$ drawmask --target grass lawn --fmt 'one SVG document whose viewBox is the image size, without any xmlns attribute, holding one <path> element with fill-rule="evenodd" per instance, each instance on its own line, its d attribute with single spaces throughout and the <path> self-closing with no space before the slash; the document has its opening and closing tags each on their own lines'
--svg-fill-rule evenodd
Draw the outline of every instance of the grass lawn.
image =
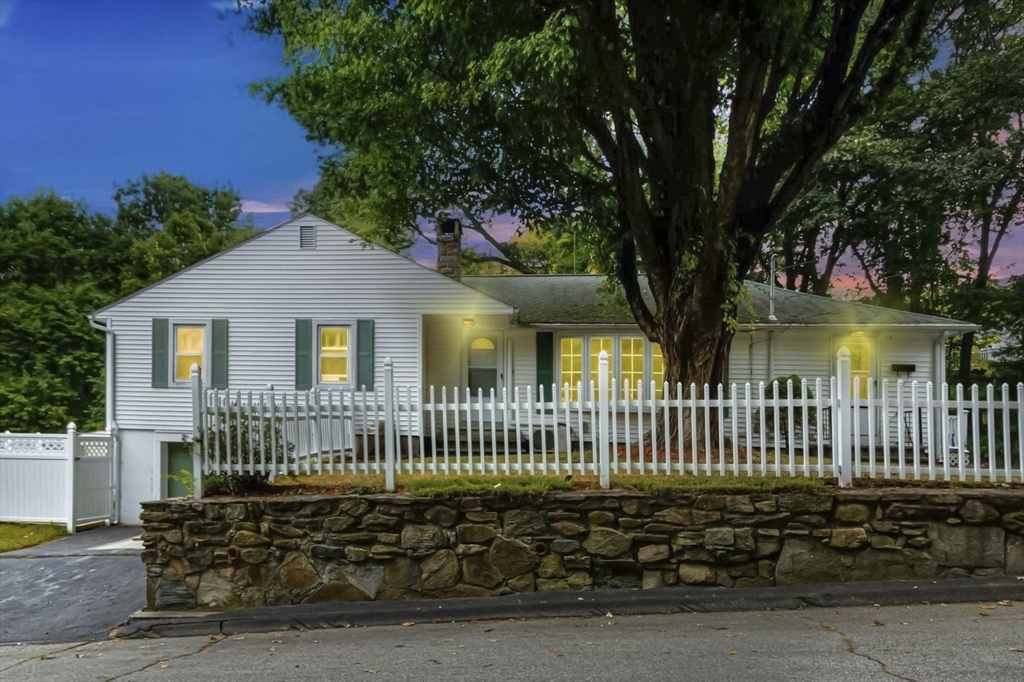
<svg viewBox="0 0 1024 682">
<path fill-rule="evenodd" d="M 449 476 L 429 475 L 400 475 L 395 478 L 398 491 L 424 497 L 490 493 L 541 494 L 562 491 L 600 489 L 598 477 L 575 475 L 568 480 L 561 476 L 479 476 L 471 475 Z M 678 491 L 727 493 L 780 492 L 824 490 L 826 482 L 820 479 L 778 477 L 660 476 L 621 476 L 611 475 L 612 489 L 640 490 L 645 492 Z M 279 476 L 273 485 L 283 493 L 350 492 L 376 493 L 385 491 L 383 476 L 356 475 L 335 473 L 305 476 Z"/>
<path fill-rule="evenodd" d="M 66 536 L 67 532 L 64 527 L 54 524 L 6 523 L 0 523 L 0 553 L 22 549 L 53 540 Z"/>
</svg>

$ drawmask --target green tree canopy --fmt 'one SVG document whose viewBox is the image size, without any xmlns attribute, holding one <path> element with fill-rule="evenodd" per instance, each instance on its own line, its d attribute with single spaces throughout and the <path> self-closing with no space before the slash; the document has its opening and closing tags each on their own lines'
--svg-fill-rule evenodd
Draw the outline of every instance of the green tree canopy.
<svg viewBox="0 0 1024 682">
<path fill-rule="evenodd" d="M 65 199 L 48 190 L 0 203 L 0 431 L 60 431 L 71 420 L 84 430 L 104 427 L 104 335 L 89 325 L 86 315 L 122 296 L 245 239 L 253 233 L 250 225 L 239 225 L 240 200 L 231 189 L 211 189 L 191 183 L 183 177 L 162 173 L 127 183 L 113 194 L 119 209 L 115 220 L 90 210 L 81 202 Z"/>
<path fill-rule="evenodd" d="M 1021 118 L 1024 107 L 1024 36 L 1012 27 L 1024 26 L 1024 2 L 1012 0 L 1001 3 L 967 3 L 939 36 L 940 55 L 921 76 L 895 90 L 887 107 L 856 126 L 820 163 L 813 182 L 776 225 L 774 240 L 787 287 L 826 294 L 835 267 L 845 255 L 859 264 L 873 302 L 907 310 L 943 314 L 998 330 L 1011 299 L 993 280 L 993 261 L 1015 227 L 1024 227 L 1024 132 Z M 974 333 L 960 339 L 960 380 L 969 381 Z"/>
<path fill-rule="evenodd" d="M 324 168 L 339 196 L 372 218 L 378 232 L 391 236 L 415 232 L 418 220 L 445 212 L 462 214 L 471 226 L 487 215 L 508 214 L 537 229 L 570 221 L 599 239 L 641 329 L 663 347 L 670 384 L 720 380 L 744 277 L 752 267 L 775 220 L 801 192 L 820 158 L 858 121 L 881 107 L 889 93 L 929 56 L 932 42 L 921 38 L 948 18 L 930 0 L 769 0 L 764 2 L 670 1 L 541 1 L 265 0 L 248 11 L 253 31 L 282 38 L 288 74 L 256 86 L 260 95 L 285 107 L 305 128 L 311 139 L 338 151 L 325 156 Z M 642 270 L 650 283 L 654 305 L 644 302 L 638 279 Z"/>
<path fill-rule="evenodd" d="M 121 287 L 124 295 L 150 283 L 161 279 L 254 235 L 255 231 L 250 221 L 240 225 L 241 197 L 231 188 L 211 188 L 191 183 L 184 177 L 161 172 L 152 176 L 143 175 L 140 180 L 128 182 L 113 193 L 117 206 L 116 227 L 132 239 Z"/>
</svg>

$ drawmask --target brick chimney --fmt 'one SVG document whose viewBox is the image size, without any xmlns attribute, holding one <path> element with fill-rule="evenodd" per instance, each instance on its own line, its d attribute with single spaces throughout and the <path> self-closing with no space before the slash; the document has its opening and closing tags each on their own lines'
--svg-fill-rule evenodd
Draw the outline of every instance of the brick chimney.
<svg viewBox="0 0 1024 682">
<path fill-rule="evenodd" d="M 437 223 L 437 271 L 457 281 L 461 280 L 462 271 L 461 254 L 461 222 L 456 219 L 441 217 Z"/>
</svg>

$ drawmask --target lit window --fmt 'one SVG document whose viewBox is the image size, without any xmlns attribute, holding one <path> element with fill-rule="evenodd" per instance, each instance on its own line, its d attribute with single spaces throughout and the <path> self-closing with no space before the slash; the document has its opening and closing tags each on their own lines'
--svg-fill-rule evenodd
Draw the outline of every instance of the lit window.
<svg viewBox="0 0 1024 682">
<path fill-rule="evenodd" d="M 189 381 L 191 376 L 191 368 L 193 364 L 198 365 L 202 371 L 204 355 L 204 326 L 175 326 L 175 381 Z"/>
<path fill-rule="evenodd" d="M 607 352 L 610 371 L 614 366 L 614 339 L 609 337 L 591 337 L 589 340 L 589 360 L 590 364 L 589 371 L 590 380 L 594 385 L 594 389 L 596 394 L 598 383 L 599 361 L 599 355 L 602 350 Z M 589 398 L 589 386 L 584 388 L 584 395 Z"/>
<path fill-rule="evenodd" d="M 664 393 L 664 363 L 661 346 L 656 343 L 651 343 L 651 350 L 652 359 L 651 368 L 651 376 L 656 385 L 656 398 L 662 398 Z"/>
<path fill-rule="evenodd" d="M 560 367 L 559 390 L 564 392 L 564 387 L 567 383 L 570 388 L 570 400 L 574 401 L 578 400 L 578 391 L 577 384 L 583 379 L 583 338 L 562 338 L 560 342 Z"/>
<path fill-rule="evenodd" d="M 319 370 L 319 383 L 349 383 L 349 363 L 350 351 L 348 327 L 320 327 Z"/>
<path fill-rule="evenodd" d="M 637 337 L 622 337 L 620 341 L 620 387 L 629 386 L 629 398 L 635 398 L 638 393 L 638 385 L 644 382 L 644 339 Z"/>
</svg>

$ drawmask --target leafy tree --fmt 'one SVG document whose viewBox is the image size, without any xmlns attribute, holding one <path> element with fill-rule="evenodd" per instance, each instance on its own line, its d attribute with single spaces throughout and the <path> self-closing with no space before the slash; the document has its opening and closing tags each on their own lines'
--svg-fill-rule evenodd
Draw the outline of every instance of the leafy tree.
<svg viewBox="0 0 1024 682">
<path fill-rule="evenodd" d="M 1005 299 L 1005 303 L 997 308 L 1002 311 L 1002 320 L 995 324 L 995 328 L 999 329 L 1002 347 L 994 353 L 990 363 L 991 378 L 998 383 L 1008 383 L 1012 386 L 1024 380 L 1024 276 L 1016 276 L 1005 286 L 996 289 Z"/>
<path fill-rule="evenodd" d="M 457 211 L 473 226 L 483 216 L 507 213 L 535 229 L 569 219 L 588 229 L 614 261 L 616 276 L 640 328 L 663 348 L 670 384 L 720 380 L 744 279 L 776 219 L 800 193 L 821 157 L 860 119 L 879 108 L 929 46 L 919 49 L 924 32 L 940 19 L 929 0 L 770 0 L 765 2 L 571 1 L 418 2 L 398 0 L 265 0 L 248 12 L 253 31 L 282 38 L 288 75 L 257 85 L 258 94 L 285 107 L 316 141 L 340 150 L 324 160 L 342 195 L 371 205 L 382 232 L 414 232 L 418 218 Z M 654 306 L 645 303 L 637 277 L 647 274 Z"/>
<path fill-rule="evenodd" d="M 1019 30 L 1024 23 L 1024 2 L 1013 0 L 1002 3 L 987 3 L 984 10 L 963 15 L 952 38 L 951 65 L 936 85 L 922 126 L 933 135 L 937 143 L 956 149 L 958 164 L 953 175 L 954 221 L 965 257 L 960 267 L 961 284 L 956 311 L 963 318 L 990 328 L 994 322 L 988 302 L 1001 299 L 1000 292 L 991 292 L 994 259 L 1013 229 L 1024 227 L 1024 38 Z M 969 381 L 975 334 L 964 334 L 960 343 L 959 377 L 962 382 Z"/>
<path fill-rule="evenodd" d="M 104 338 L 89 326 L 85 315 L 116 296 L 117 281 L 107 267 L 109 260 L 123 244 L 108 217 L 89 213 L 84 204 L 63 199 L 49 190 L 27 197 L 12 197 L 0 207 L 0 426 L 21 432 L 62 430 L 71 419 L 84 429 L 103 426 L 103 403 Z"/>
<path fill-rule="evenodd" d="M 116 227 L 132 239 L 129 261 L 126 265 L 121 289 L 124 295 L 161 279 L 257 234 L 251 223 L 239 224 L 241 213 L 241 197 L 232 189 L 211 188 L 189 182 L 185 177 L 162 172 L 152 176 L 143 175 L 140 180 L 128 182 L 114 193 L 117 208 Z"/>
<path fill-rule="evenodd" d="M 464 273 L 469 274 L 513 274 L 517 273 L 534 274 L 596 274 L 601 273 L 600 256 L 591 243 L 588 234 L 577 235 L 571 232 L 555 233 L 549 230 L 529 230 L 515 233 L 508 241 L 501 244 L 500 254 L 496 255 L 471 248 L 463 248 Z"/>
<path fill-rule="evenodd" d="M 25 431 L 60 431 L 71 420 L 84 430 L 102 428 L 104 421 L 104 337 L 89 325 L 86 315 L 127 293 L 174 272 L 235 243 L 253 233 L 251 226 L 237 224 L 241 204 L 234 191 L 204 188 L 180 177 L 162 173 L 126 184 L 114 194 L 119 208 L 116 220 L 90 211 L 83 203 L 64 199 L 49 190 L 25 197 L 14 197 L 0 205 L 0 430 Z"/>
<path fill-rule="evenodd" d="M 1024 1 L 1000 3 L 968 3 L 938 36 L 941 54 L 922 77 L 895 90 L 887 109 L 867 119 L 825 156 L 808 191 L 792 205 L 776 228 L 776 249 L 782 258 L 785 286 L 825 293 L 838 260 L 848 253 L 859 263 L 874 302 L 918 312 L 938 312 L 996 329 L 1010 300 L 991 280 L 993 260 L 1013 228 L 1024 219 L 1024 133 L 1021 129 L 1024 94 L 1024 39 L 1013 27 L 1024 23 Z M 959 377 L 969 381 L 974 334 L 965 334 L 960 342 Z"/>
</svg>

